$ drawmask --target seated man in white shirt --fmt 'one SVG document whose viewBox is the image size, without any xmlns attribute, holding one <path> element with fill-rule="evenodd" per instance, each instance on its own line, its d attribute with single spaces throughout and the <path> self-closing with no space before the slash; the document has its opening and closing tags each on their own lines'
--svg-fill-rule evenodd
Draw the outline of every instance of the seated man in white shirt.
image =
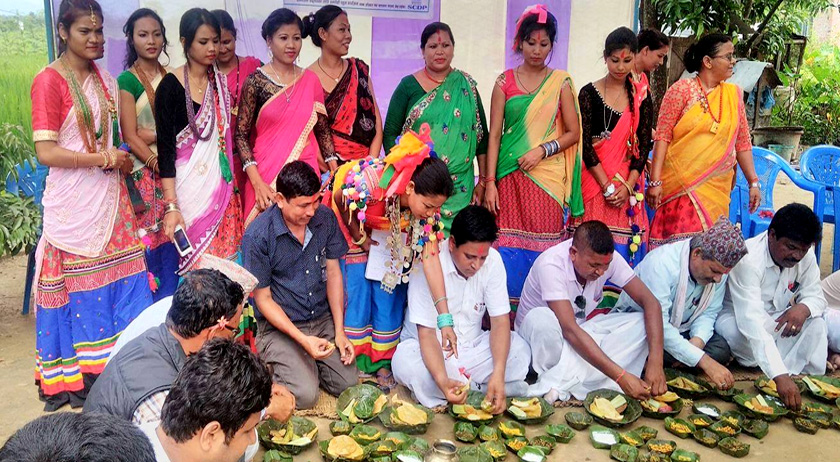
<svg viewBox="0 0 840 462">
<path fill-rule="evenodd" d="M 172 387 L 164 403 L 160 422 L 150 422 L 139 426 L 151 442 L 154 449 L 157 462 L 175 461 L 180 462 L 236 462 L 242 458 L 247 447 L 255 441 L 255 429 L 261 419 L 261 412 L 269 403 L 272 390 L 272 378 L 267 366 L 245 346 L 223 339 L 213 339 L 208 342 L 196 353 L 188 358 Z"/>
<path fill-rule="evenodd" d="M 457 215 L 452 224 L 448 245 L 441 245 L 440 258 L 451 317 L 438 314 L 423 272 L 419 269 L 412 273 L 408 288 L 408 311 L 400 342 L 391 361 L 395 380 L 410 389 L 421 404 L 428 407 L 464 402 L 467 395 L 460 390 L 470 380 L 473 388 L 485 392 L 495 415 L 504 411 L 506 395 L 523 396 L 527 390 L 526 377 L 530 361 L 530 353 L 527 343 L 510 329 L 510 309 L 505 270 L 500 254 L 490 246 L 497 238 L 498 231 L 493 214 L 481 206 L 468 206 Z M 438 330 L 453 323 L 458 339 L 457 355 L 444 357 Z M 490 316 L 490 332 L 482 331 L 482 322 L 485 312 Z"/>
<path fill-rule="evenodd" d="M 721 310 L 726 286 L 727 273 L 748 253 L 740 230 L 722 217 L 715 225 L 705 232 L 692 238 L 667 244 L 648 253 L 635 269 L 636 274 L 659 300 L 664 318 L 664 329 L 665 365 L 682 365 L 703 370 L 720 389 L 730 389 L 734 384 L 734 379 L 726 365 L 731 359 L 730 349 L 724 338 L 714 332 L 715 322 Z M 616 311 L 638 311 L 642 308 L 632 300 L 627 293 L 622 293 L 616 305 Z"/>
<path fill-rule="evenodd" d="M 615 249 L 610 228 L 598 221 L 588 221 L 577 227 L 574 237 L 543 252 L 535 261 L 524 285 L 516 318 L 516 330 L 531 346 L 534 370 L 539 374 L 539 380 L 528 390 L 531 396 L 544 395 L 548 402 L 573 397 L 583 400 L 590 391 L 601 388 L 620 389 L 633 398 L 644 399 L 666 393 L 666 387 L 663 369 L 663 337 L 662 314 L 659 302 Z M 604 285 L 607 280 L 619 287 L 643 308 L 644 313 L 608 313 L 589 318 L 602 298 Z M 647 357 L 645 381 L 640 378 Z"/>
<path fill-rule="evenodd" d="M 748 367 L 760 367 L 764 374 L 774 379 L 780 396 L 789 408 L 798 410 L 801 404 L 801 396 L 790 375 L 799 374 L 821 374 L 825 372 L 827 352 L 827 335 L 825 322 L 822 317 L 826 304 L 820 285 L 820 272 L 812 246 L 821 239 L 821 225 L 816 215 L 807 207 L 801 204 L 790 204 L 778 210 L 772 220 L 767 231 L 746 241 L 748 253 L 730 273 L 722 311 L 716 323 L 716 331 L 726 339 L 737 362 Z"/>
</svg>

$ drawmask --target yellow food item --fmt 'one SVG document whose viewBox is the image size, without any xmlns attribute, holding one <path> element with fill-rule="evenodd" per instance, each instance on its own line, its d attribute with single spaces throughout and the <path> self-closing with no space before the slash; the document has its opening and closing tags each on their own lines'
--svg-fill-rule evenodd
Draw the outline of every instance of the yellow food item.
<svg viewBox="0 0 840 462">
<path fill-rule="evenodd" d="M 354 439 L 346 435 L 340 435 L 330 440 L 327 450 L 327 453 L 331 456 L 337 458 L 342 458 L 350 460 L 361 460 L 364 455 L 364 450 Z"/>
<path fill-rule="evenodd" d="M 691 429 L 687 426 L 686 425 L 681 423 L 676 422 L 671 425 L 671 429 L 676 432 L 681 433 L 691 433 Z"/>
<path fill-rule="evenodd" d="M 383 394 L 382 394 L 375 400 L 374 405 L 374 409 L 373 413 L 374 415 L 379 414 L 387 403 L 388 401 L 387 397 Z"/>
<path fill-rule="evenodd" d="M 468 420 L 473 421 L 487 420 L 493 417 L 492 414 L 482 410 L 470 405 L 464 405 L 464 411 L 461 415 Z"/>
<path fill-rule="evenodd" d="M 507 444 L 510 448 L 516 451 L 518 451 L 527 444 L 525 440 L 515 439 L 510 439 Z"/>
<path fill-rule="evenodd" d="M 539 402 L 538 398 L 532 398 L 527 400 L 512 400 L 511 406 L 516 407 L 523 411 L 528 418 L 534 418 L 542 416 L 542 409 Z"/>
<path fill-rule="evenodd" d="M 621 421 L 623 417 L 612 405 L 610 401 L 604 398 L 598 397 L 595 398 L 590 406 L 590 411 L 595 415 L 601 418 L 612 421 Z"/>
<path fill-rule="evenodd" d="M 828 398 L 835 399 L 840 397 L 840 388 L 823 381 L 816 379 L 811 378 L 810 380 L 819 387 L 824 394 Z"/>
<path fill-rule="evenodd" d="M 701 418 L 695 418 L 691 423 L 695 425 L 696 426 L 706 426 L 708 423 L 709 422 Z"/>
<path fill-rule="evenodd" d="M 658 452 L 658 453 L 667 454 L 671 452 L 672 448 L 670 445 L 666 444 L 650 444 L 648 447 L 651 451 Z"/>
<path fill-rule="evenodd" d="M 706 391 L 707 389 L 693 381 L 688 379 L 684 377 L 677 377 L 667 382 L 666 381 L 667 385 L 686 390 L 698 392 Z"/>
<path fill-rule="evenodd" d="M 778 393 L 777 386 L 774 380 L 771 379 L 766 382 L 765 381 L 764 387 L 768 389 L 777 394 Z"/>
<path fill-rule="evenodd" d="M 400 423 L 411 426 L 420 425 L 427 423 L 428 417 L 425 411 L 411 404 L 404 404 L 396 409 L 393 420 L 397 420 Z"/>
<path fill-rule="evenodd" d="M 505 422 L 499 423 L 499 431 L 508 437 L 517 436 L 524 436 L 523 432 L 519 428 L 507 426 Z"/>
<path fill-rule="evenodd" d="M 284 429 L 274 430 L 270 431 L 269 433 L 272 442 L 278 444 L 282 444 L 287 442 L 291 440 L 293 435 L 289 432 L 287 432 L 286 428 L 282 428 Z"/>
<path fill-rule="evenodd" d="M 774 410 L 771 406 L 767 405 L 766 401 L 765 401 L 759 397 L 754 397 L 749 401 L 745 402 L 744 406 L 751 410 L 762 413 L 767 414 L 773 414 Z M 738 423 L 737 422 L 730 422 L 732 423 Z"/>
<path fill-rule="evenodd" d="M 728 435 L 733 436 L 736 434 L 736 430 L 732 427 L 727 425 L 722 425 L 724 426 L 720 426 L 717 430 Z"/>
<path fill-rule="evenodd" d="M 668 403 L 676 401 L 680 398 L 679 397 L 676 393 L 669 391 L 661 395 L 653 397 L 653 399 L 654 399 L 661 402 Z"/>
</svg>

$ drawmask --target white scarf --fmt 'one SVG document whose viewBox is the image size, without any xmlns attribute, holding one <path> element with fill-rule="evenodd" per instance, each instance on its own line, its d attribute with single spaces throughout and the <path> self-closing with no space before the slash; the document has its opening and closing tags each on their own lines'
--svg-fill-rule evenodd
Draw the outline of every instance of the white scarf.
<svg viewBox="0 0 840 462">
<path fill-rule="evenodd" d="M 680 271 L 676 299 L 673 305 L 670 319 L 670 323 L 682 333 L 689 330 L 691 325 L 709 306 L 714 290 L 715 284 L 708 284 L 705 286 L 698 306 L 688 321 L 682 324 L 683 315 L 685 310 L 687 286 L 690 277 L 689 265 L 691 249 L 689 242 L 686 242 L 681 252 L 680 265 Z"/>
</svg>

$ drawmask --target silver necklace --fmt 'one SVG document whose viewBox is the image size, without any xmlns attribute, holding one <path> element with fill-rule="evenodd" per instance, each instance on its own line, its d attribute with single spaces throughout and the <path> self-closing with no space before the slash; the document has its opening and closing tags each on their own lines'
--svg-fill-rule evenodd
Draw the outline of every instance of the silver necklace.
<svg viewBox="0 0 840 462">
<path fill-rule="evenodd" d="M 276 70 L 273 64 L 273 58 L 269 63 L 271 68 L 278 80 L 278 82 L 282 88 L 289 89 L 290 84 L 283 83 L 280 79 L 280 74 Z M 284 91 L 283 95 L 287 102 L 289 103 L 294 93 L 295 89 L 292 85 L 291 91 Z M 297 77 L 297 66 L 293 64 L 293 78 L 292 83 L 296 81 Z"/>
<path fill-rule="evenodd" d="M 608 128 L 610 127 L 614 112 L 607 102 L 607 94 L 608 86 L 606 80 L 604 82 L 604 94 L 602 100 L 604 104 L 604 111 L 603 115 L 604 129 L 600 134 L 600 138 L 608 140 L 611 138 L 611 130 Z M 607 119 L 607 112 L 609 112 L 609 119 Z"/>
</svg>

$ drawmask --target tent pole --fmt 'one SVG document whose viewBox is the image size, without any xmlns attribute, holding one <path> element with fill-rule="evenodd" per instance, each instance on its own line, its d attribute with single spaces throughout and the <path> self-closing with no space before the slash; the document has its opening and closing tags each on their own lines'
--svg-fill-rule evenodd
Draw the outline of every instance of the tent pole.
<svg viewBox="0 0 840 462">
<path fill-rule="evenodd" d="M 48 56 L 49 63 L 55 60 L 55 42 L 53 29 L 52 12 L 52 4 L 51 0 L 44 0 L 44 13 L 46 29 L 46 36 Z"/>
</svg>

